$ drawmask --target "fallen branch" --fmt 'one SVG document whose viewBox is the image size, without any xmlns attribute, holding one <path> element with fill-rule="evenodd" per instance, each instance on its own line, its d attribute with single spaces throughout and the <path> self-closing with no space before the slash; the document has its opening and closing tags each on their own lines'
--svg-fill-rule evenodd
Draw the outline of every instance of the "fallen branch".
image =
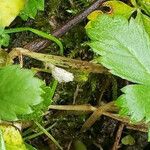
<svg viewBox="0 0 150 150">
<path fill-rule="evenodd" d="M 59 67 L 64 67 L 62 68 L 77 70 L 84 71 L 89 73 L 93 72 L 91 73 L 104 73 L 108 71 L 105 68 L 98 64 L 91 63 L 87 61 L 83 61 L 74 59 L 71 59 L 66 57 L 51 55 L 39 53 L 29 51 L 29 50 L 21 48 L 14 48 L 9 54 L 12 59 L 21 55 L 28 56 L 35 59 L 42 61 L 45 63 L 49 63 Z"/>
</svg>

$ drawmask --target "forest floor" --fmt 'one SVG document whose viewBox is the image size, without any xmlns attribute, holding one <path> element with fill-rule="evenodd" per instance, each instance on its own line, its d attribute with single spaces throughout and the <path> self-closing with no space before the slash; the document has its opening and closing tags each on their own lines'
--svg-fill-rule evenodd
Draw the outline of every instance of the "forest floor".
<svg viewBox="0 0 150 150">
<path fill-rule="evenodd" d="M 53 101 L 52 105 L 68 105 L 70 110 L 56 110 L 50 109 L 44 117 L 44 121 L 49 122 L 45 127 L 51 126 L 50 132 L 63 148 L 65 150 L 109 150 L 113 149 L 130 150 L 146 150 L 150 149 L 150 145 L 147 141 L 147 134 L 140 131 L 129 129 L 124 123 L 112 118 L 107 115 L 95 116 L 94 120 L 89 127 L 83 127 L 83 125 L 93 112 L 89 111 L 76 111 L 72 105 L 76 105 L 87 106 L 91 105 L 97 108 L 98 107 L 110 102 L 120 95 L 121 93 L 119 89 L 126 85 L 126 81 L 109 74 L 88 73 L 76 72 L 77 77 L 75 81 L 68 83 L 63 83 L 58 85 Z M 91 61 L 94 57 L 94 55 L 86 43 L 88 38 L 85 32 L 85 27 L 87 23 L 87 17 L 89 10 L 83 14 L 82 18 L 76 17 L 89 8 L 95 2 L 92 0 L 46 0 L 45 12 L 39 12 L 35 19 L 30 19 L 26 22 L 21 21 L 18 17 L 11 26 L 13 27 L 25 26 L 33 27 L 53 34 L 60 38 L 64 46 L 64 56 L 66 57 L 84 61 Z M 48 54 L 59 55 L 58 47 L 52 43 L 47 44 L 47 41 L 43 41 L 43 40 L 31 33 L 27 32 L 13 34 L 10 47 L 24 47 L 39 52 Z M 28 142 L 30 143 L 38 149 L 45 150 L 56 150 L 56 147 L 44 134 L 35 138 L 29 138 Z M 40 65 L 38 61 L 25 57 L 24 60 L 26 67 L 37 67 Z M 38 75 L 45 80 L 48 85 L 51 81 L 49 74 L 41 73 Z M 121 142 L 122 138 L 127 136 L 131 136 L 133 141 L 128 144 L 124 144 Z M 68 24 L 69 20 L 73 20 L 73 24 Z M 67 27 L 64 32 L 63 28 L 67 23 Z M 101 7 L 96 6 L 98 10 Z M 87 130 L 83 132 L 84 128 Z M 46 44 L 42 43 L 46 42 Z"/>
</svg>

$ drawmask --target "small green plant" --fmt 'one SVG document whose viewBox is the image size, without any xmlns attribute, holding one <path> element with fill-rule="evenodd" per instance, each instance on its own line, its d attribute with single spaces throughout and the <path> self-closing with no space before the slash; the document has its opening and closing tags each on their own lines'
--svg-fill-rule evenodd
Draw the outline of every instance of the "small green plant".
<svg viewBox="0 0 150 150">
<path fill-rule="evenodd" d="M 113 74 L 129 81 L 133 82 L 134 84 L 128 85 L 122 89 L 123 94 L 117 99 L 115 103 L 120 109 L 120 115 L 130 116 L 133 123 L 143 121 L 149 125 L 150 119 L 150 91 L 149 93 L 150 85 L 150 32 L 150 28 L 148 25 L 150 21 L 149 15 L 150 1 L 148 0 L 142 1 L 138 0 L 136 4 L 134 0 L 132 3 L 135 7 L 128 6 L 122 2 L 118 1 L 109 1 L 103 4 L 103 6 L 110 7 L 111 11 L 107 14 L 99 13 L 94 19 L 90 15 L 91 20 L 86 27 L 86 31 L 91 40 L 89 44 L 92 49 L 96 54 L 101 56 L 97 58 L 98 62 L 105 66 Z M 136 17 L 132 17 L 132 14 L 136 12 L 137 13 Z M 150 134 L 150 126 L 149 128 L 149 136 Z M 146 12 L 143 15 L 142 11 Z M 148 138 L 150 142 L 150 135 Z"/>
</svg>

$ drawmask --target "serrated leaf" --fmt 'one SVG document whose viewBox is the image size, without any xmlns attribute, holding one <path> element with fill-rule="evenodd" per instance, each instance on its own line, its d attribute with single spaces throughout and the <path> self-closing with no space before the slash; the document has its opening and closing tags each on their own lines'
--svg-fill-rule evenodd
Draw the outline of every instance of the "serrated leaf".
<svg viewBox="0 0 150 150">
<path fill-rule="evenodd" d="M 142 85 L 130 85 L 123 88 L 122 91 L 124 94 L 120 96 L 116 102 L 117 106 L 121 107 L 121 112 L 119 112 L 123 115 L 127 115 L 131 116 L 131 120 L 135 122 L 138 122 L 143 120 L 143 119 L 147 122 L 149 122 L 150 120 L 150 108 L 149 110 L 150 102 L 150 86 Z M 127 113 L 124 113 L 125 112 Z"/>
<path fill-rule="evenodd" d="M 9 26 L 12 21 L 13 21 L 23 8 L 25 3 L 25 0 L 0 0 L 0 27 L 2 27 Z"/>
<path fill-rule="evenodd" d="M 138 25 L 138 23 L 133 19 L 131 19 L 129 23 L 127 19 L 123 17 L 119 16 L 113 18 L 108 16 L 109 15 L 104 15 L 97 17 L 97 19 L 91 23 L 90 27 L 86 29 L 87 33 L 91 39 L 91 43 L 89 44 L 93 50 L 93 51 L 102 56 L 100 59 L 100 63 L 101 63 L 107 68 L 115 75 L 119 76 L 130 81 L 143 84 L 150 85 L 150 51 L 150 40 L 148 35 L 145 31 L 142 26 Z"/>
<path fill-rule="evenodd" d="M 25 6 L 23 11 L 20 13 L 20 17 L 24 20 L 27 20 L 29 17 L 34 19 L 36 15 L 38 10 L 44 10 L 44 0 L 28 0 Z"/>
<path fill-rule="evenodd" d="M 43 84 L 43 82 L 37 78 L 35 78 L 33 72 L 29 70 L 25 69 L 22 69 L 18 66 L 17 66 L 13 65 L 15 66 L 10 66 L 4 67 L 0 69 L 0 81 L 1 79 L 0 86 L 0 119 L 3 120 L 11 121 L 19 119 L 16 117 L 19 115 L 29 114 L 33 112 L 31 108 L 32 107 L 42 102 L 43 100 L 41 96 L 43 93 L 43 89 L 42 91 L 41 87 Z"/>
<path fill-rule="evenodd" d="M 98 60 L 115 75 L 125 79 L 140 84 L 127 86 L 121 90 L 124 94 L 120 96 L 116 102 L 117 106 L 121 108 L 120 113 L 122 115 L 127 115 L 131 117 L 131 120 L 135 122 L 144 121 L 147 123 L 150 121 L 150 108 L 149 110 L 150 102 L 150 58 L 149 60 L 150 54 L 150 39 L 146 31 L 144 26 L 136 20 L 132 18 L 129 21 L 125 18 L 121 16 L 116 16 L 113 18 L 107 15 L 100 15 L 95 20 L 90 22 L 90 26 L 86 28 L 88 34 L 91 39 L 91 43 L 89 44 L 96 53 L 102 56 Z M 148 140 L 150 141 L 150 129 L 148 135 L 149 136 Z"/>
<path fill-rule="evenodd" d="M 52 101 L 52 97 L 51 94 L 52 90 L 49 86 L 43 85 L 41 86 L 43 87 L 41 87 L 44 92 L 41 96 L 43 99 L 43 101 L 39 104 L 35 106 L 31 109 L 34 111 L 30 114 L 24 115 L 19 116 L 19 119 L 23 120 L 27 120 L 25 121 L 30 120 L 28 121 L 35 120 L 33 121 L 38 120 L 38 121 L 41 120 L 42 122 L 42 117 L 44 113 L 48 110 L 48 106 L 50 105 Z"/>
<path fill-rule="evenodd" d="M 121 15 L 127 18 L 129 18 L 131 15 L 135 10 L 135 8 L 131 7 L 128 5 L 122 2 L 117 0 L 112 0 L 114 1 L 110 1 L 104 2 L 102 6 L 105 7 L 111 8 L 109 9 L 111 10 L 107 13 L 112 16 L 117 15 Z"/>
</svg>

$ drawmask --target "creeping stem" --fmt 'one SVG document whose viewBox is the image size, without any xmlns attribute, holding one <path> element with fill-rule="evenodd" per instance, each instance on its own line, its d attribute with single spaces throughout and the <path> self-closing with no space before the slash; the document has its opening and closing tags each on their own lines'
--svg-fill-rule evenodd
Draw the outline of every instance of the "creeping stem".
<svg viewBox="0 0 150 150">
<path fill-rule="evenodd" d="M 19 32 L 28 31 L 32 32 L 38 35 L 39 36 L 40 36 L 47 39 L 55 42 L 60 48 L 60 51 L 62 55 L 63 53 L 63 46 L 60 40 L 58 39 L 54 36 L 50 34 L 44 33 L 46 32 L 39 31 L 39 30 L 27 27 L 23 27 L 21 28 L 7 29 L 4 30 L 4 31 L 6 34 Z"/>
</svg>

